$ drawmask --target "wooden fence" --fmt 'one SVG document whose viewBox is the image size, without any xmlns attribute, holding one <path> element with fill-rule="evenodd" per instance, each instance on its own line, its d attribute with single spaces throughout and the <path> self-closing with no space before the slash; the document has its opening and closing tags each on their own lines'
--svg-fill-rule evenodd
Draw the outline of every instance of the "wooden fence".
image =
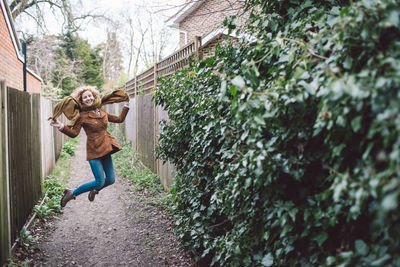
<svg viewBox="0 0 400 267">
<path fill-rule="evenodd" d="M 0 267 L 10 255 L 11 244 L 15 241 L 22 227 L 31 213 L 34 206 L 42 195 L 42 178 L 50 173 L 61 150 L 62 144 L 65 140 L 60 132 L 56 132 L 48 124 L 47 118 L 51 114 L 53 104 L 51 100 L 45 99 L 38 94 L 31 95 L 22 91 L 6 87 L 5 81 L 0 81 L 0 102 L 1 106 L 0 123 L 1 150 L 0 155 L 0 238 Z"/>
<path fill-rule="evenodd" d="M 7 111 L 8 107 L 7 103 L 7 96 L 8 96 L 4 80 L 0 84 L 0 103 L 1 107 L 0 128 L 1 147 L 0 154 L 0 167 L 1 171 L 0 182 L 0 266 L 6 261 L 10 254 L 11 234 L 10 211 L 9 207 L 10 199 L 9 185 L 8 156 L 8 138 Z"/>
<path fill-rule="evenodd" d="M 168 120 L 168 114 L 160 107 L 156 106 L 152 100 L 152 95 L 153 91 L 157 86 L 157 79 L 160 77 L 165 77 L 173 74 L 176 70 L 184 68 L 188 66 L 190 57 L 197 59 L 201 57 L 201 37 L 196 37 L 194 42 L 184 47 L 168 57 L 157 63 L 152 67 L 146 70 L 125 84 L 122 88 L 127 91 L 133 101 L 130 104 L 130 111 L 128 115 L 126 123 L 125 134 L 128 140 L 132 141 L 134 150 L 138 152 L 140 158 L 145 165 L 160 176 L 161 181 L 165 188 L 169 188 L 172 182 L 173 176 L 173 167 L 170 163 L 164 164 L 156 160 L 154 151 L 157 143 L 160 130 L 159 123 L 162 120 Z"/>
<path fill-rule="evenodd" d="M 8 88 L 8 134 L 9 168 L 10 197 L 11 233 L 11 239 L 15 240 L 19 231 L 30 214 L 33 206 L 41 196 L 41 149 L 40 130 L 40 95 L 30 95 L 15 89 Z"/>
</svg>

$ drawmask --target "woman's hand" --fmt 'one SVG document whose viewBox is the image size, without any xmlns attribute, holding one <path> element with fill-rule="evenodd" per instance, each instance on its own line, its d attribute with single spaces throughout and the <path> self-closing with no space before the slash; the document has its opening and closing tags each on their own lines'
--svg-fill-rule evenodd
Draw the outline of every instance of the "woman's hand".
<svg viewBox="0 0 400 267">
<path fill-rule="evenodd" d="M 56 119 L 55 119 L 51 121 L 50 124 L 52 126 L 58 128 L 58 130 L 62 130 L 64 128 L 64 124 L 60 122 Z"/>
<path fill-rule="evenodd" d="M 124 104 L 125 107 L 129 108 L 130 107 L 129 102 L 130 101 L 125 101 Z"/>
</svg>

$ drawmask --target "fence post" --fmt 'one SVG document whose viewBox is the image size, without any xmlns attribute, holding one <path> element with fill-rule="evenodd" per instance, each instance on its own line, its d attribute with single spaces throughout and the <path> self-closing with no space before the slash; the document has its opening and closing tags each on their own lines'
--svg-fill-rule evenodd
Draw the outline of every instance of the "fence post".
<svg viewBox="0 0 400 267">
<path fill-rule="evenodd" d="M 0 117 L 0 266 L 2 266 L 5 262 L 11 255 L 11 233 L 10 222 L 9 185 L 8 152 L 8 133 L 7 112 L 8 108 L 7 101 L 7 91 L 6 84 L 3 79 L 0 83 L 0 106 L 1 110 Z"/>
<path fill-rule="evenodd" d="M 137 153 L 138 149 L 138 102 L 137 85 L 137 78 L 136 73 L 134 79 L 135 79 L 134 86 L 135 105 L 135 116 L 134 120 L 135 126 L 135 145 L 134 149 Z"/>
<path fill-rule="evenodd" d="M 201 37 L 199 36 L 195 36 L 195 54 L 196 60 L 200 60 L 202 58 L 201 47 Z"/>
<path fill-rule="evenodd" d="M 153 154 L 154 162 L 154 173 L 157 174 L 158 174 L 158 161 L 155 156 L 155 150 L 157 146 L 158 140 L 158 110 L 156 104 L 154 100 L 154 156 Z M 154 67 L 154 82 L 153 93 L 154 95 L 156 88 L 157 90 L 157 62 L 155 62 Z"/>
<path fill-rule="evenodd" d="M 42 129 L 41 124 L 41 105 L 40 94 L 36 93 L 31 95 L 31 119 L 32 123 L 31 132 L 32 139 L 31 143 L 32 149 L 32 175 L 35 180 L 34 184 L 35 189 L 34 196 L 35 199 L 39 199 L 43 191 L 42 184 L 43 180 L 42 171 L 42 164 L 41 157 L 42 159 L 41 151 L 42 145 L 41 140 L 42 132 L 41 134 Z"/>
</svg>

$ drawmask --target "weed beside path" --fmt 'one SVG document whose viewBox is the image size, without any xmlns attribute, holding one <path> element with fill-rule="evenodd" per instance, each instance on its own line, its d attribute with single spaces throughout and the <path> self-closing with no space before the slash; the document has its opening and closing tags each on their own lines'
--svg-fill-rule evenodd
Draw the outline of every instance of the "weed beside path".
<svg viewBox="0 0 400 267">
<path fill-rule="evenodd" d="M 132 190 L 133 185 L 131 181 L 117 178 L 115 184 L 104 189 L 97 195 L 94 202 L 89 202 L 86 194 L 81 195 L 68 203 L 59 217 L 52 222 L 53 228 L 45 239 L 37 244 L 39 251 L 32 262 L 36 266 L 189 266 L 193 265 L 192 260 L 180 249 L 173 233 L 172 224 L 167 212 L 149 203 L 154 203 L 154 194 L 150 202 L 143 192 Z M 70 172 L 71 176 L 67 184 L 68 188 L 74 188 L 83 183 L 93 179 L 89 164 L 86 160 L 85 139 L 84 133 L 81 133 L 81 139 L 76 151 Z"/>
</svg>

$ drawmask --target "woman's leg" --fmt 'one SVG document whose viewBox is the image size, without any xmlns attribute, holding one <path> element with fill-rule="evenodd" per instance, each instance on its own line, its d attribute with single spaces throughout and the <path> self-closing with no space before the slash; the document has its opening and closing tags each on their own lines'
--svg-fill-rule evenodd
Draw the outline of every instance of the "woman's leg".
<svg viewBox="0 0 400 267">
<path fill-rule="evenodd" d="M 104 185 L 100 190 L 114 183 L 115 181 L 115 172 L 111 155 L 109 154 L 107 155 L 102 157 L 101 159 L 103 166 L 104 171 L 106 176 Z"/>
<path fill-rule="evenodd" d="M 101 158 L 97 158 L 97 159 L 88 160 L 93 174 L 95 178 L 95 180 L 81 185 L 76 189 L 74 190 L 73 195 L 75 195 L 76 196 L 89 191 L 93 189 L 99 190 L 103 187 L 105 183 L 105 179 L 103 166 Z"/>
</svg>

